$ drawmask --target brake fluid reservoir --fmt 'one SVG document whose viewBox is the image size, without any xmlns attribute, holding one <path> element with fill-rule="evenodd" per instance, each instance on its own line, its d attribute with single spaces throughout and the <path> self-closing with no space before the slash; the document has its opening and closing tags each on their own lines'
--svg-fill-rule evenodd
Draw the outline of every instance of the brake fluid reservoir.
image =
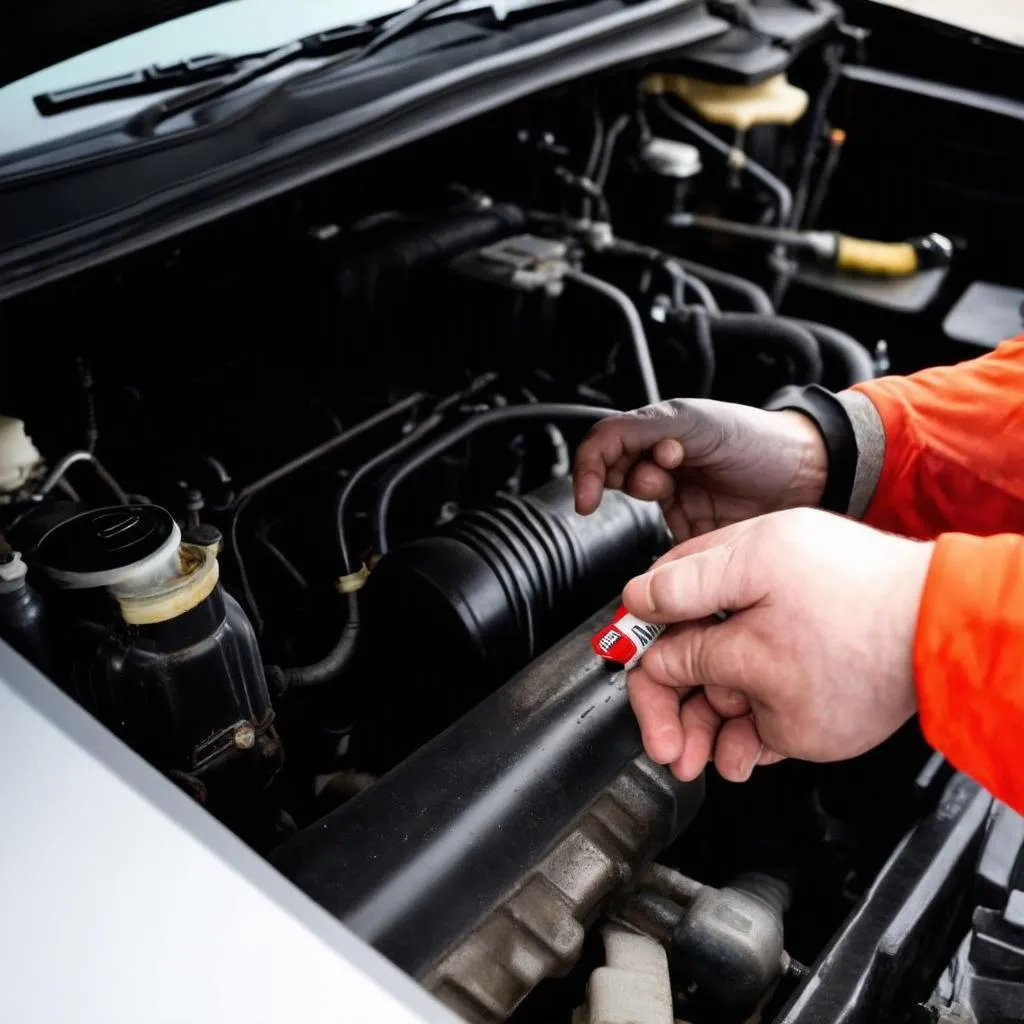
<svg viewBox="0 0 1024 1024">
<path fill-rule="evenodd" d="M 280 761 L 280 746 L 273 729 L 273 713 L 255 634 L 241 607 L 220 585 L 216 547 L 183 543 L 179 528 L 167 510 L 149 504 L 96 509 L 63 521 L 44 536 L 37 549 L 38 560 L 58 585 L 68 591 L 105 591 L 113 601 L 106 616 L 94 610 L 76 617 L 85 641 L 72 673 L 76 696 L 154 765 L 173 776 L 198 798 L 215 808 L 232 804 L 271 778 Z"/>
</svg>

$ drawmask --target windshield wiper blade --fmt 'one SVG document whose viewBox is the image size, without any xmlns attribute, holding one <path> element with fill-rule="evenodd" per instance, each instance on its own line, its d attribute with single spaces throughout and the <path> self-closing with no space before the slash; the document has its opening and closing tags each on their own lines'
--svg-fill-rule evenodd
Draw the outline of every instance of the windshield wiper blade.
<svg viewBox="0 0 1024 1024">
<path fill-rule="evenodd" d="M 323 33 L 296 40 L 275 49 L 222 78 L 185 91 L 151 105 L 132 117 L 126 126 L 130 133 L 142 136 L 151 135 L 163 121 L 234 91 L 300 58 L 314 58 L 347 50 L 322 70 L 345 67 L 366 59 L 437 12 L 454 5 L 460 0 L 417 0 L 412 6 L 372 27 L 360 26 Z"/>
<path fill-rule="evenodd" d="M 45 116 L 54 116 L 70 110 L 109 101 L 140 96 L 197 83 L 235 71 L 246 62 L 259 58 L 264 54 L 253 54 L 233 56 L 210 54 L 186 59 L 172 65 L 155 65 L 109 78 L 83 83 L 63 89 L 36 95 L 33 99 L 40 113 Z"/>
<path fill-rule="evenodd" d="M 207 82 L 248 70 L 256 70 L 260 75 L 281 65 L 279 61 L 268 67 L 267 60 L 285 49 L 291 50 L 297 44 L 291 43 L 287 47 L 235 55 L 213 54 L 196 56 L 168 65 L 156 64 L 117 76 L 88 82 L 33 97 L 38 110 L 43 116 L 53 116 L 74 109 L 114 100 L 137 97 Z M 363 24 L 328 30 L 301 40 L 304 52 L 310 56 L 326 56 L 345 51 L 364 44 L 373 38 L 375 30 L 371 25 Z"/>
</svg>

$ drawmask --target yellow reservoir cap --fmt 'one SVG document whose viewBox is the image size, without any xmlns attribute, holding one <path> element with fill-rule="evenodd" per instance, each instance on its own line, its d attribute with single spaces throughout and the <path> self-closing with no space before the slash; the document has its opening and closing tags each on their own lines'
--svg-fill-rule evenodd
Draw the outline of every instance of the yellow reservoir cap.
<svg viewBox="0 0 1024 1024">
<path fill-rule="evenodd" d="M 683 100 L 707 122 L 733 128 L 742 133 L 757 125 L 791 125 L 802 118 L 808 107 L 809 97 L 807 92 L 791 84 L 784 72 L 755 85 L 721 84 L 675 74 L 654 74 L 645 79 L 644 88 L 651 95 L 672 94 Z"/>
<path fill-rule="evenodd" d="M 180 548 L 181 558 L 181 570 L 179 574 L 154 586 L 151 590 L 129 595 L 116 595 L 123 619 L 130 625 L 151 625 L 176 618 L 195 608 L 212 593 L 219 579 L 219 563 L 211 548 L 187 544 L 182 544 Z"/>
</svg>

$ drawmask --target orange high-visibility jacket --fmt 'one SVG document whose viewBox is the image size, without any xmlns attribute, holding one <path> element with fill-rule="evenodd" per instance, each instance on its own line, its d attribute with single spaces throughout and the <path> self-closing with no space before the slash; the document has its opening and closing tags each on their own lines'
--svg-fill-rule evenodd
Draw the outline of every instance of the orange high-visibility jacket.
<svg viewBox="0 0 1024 1024">
<path fill-rule="evenodd" d="M 956 766 L 1020 812 L 1024 809 L 1024 334 L 980 358 L 956 366 L 929 369 L 908 377 L 875 380 L 854 388 L 870 400 L 883 422 L 885 451 L 877 484 L 863 520 L 881 529 L 920 539 L 937 539 L 917 621 L 914 661 L 921 724 L 927 740 Z"/>
</svg>

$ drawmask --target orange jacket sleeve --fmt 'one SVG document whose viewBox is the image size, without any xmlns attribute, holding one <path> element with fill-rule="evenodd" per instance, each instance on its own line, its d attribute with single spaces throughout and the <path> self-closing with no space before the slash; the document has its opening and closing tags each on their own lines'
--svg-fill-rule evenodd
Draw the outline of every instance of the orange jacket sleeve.
<svg viewBox="0 0 1024 1024">
<path fill-rule="evenodd" d="M 1024 813 L 1024 538 L 1008 535 L 981 538 L 948 533 L 938 539 L 922 597 L 915 639 L 914 666 L 921 725 L 927 741 L 953 764 L 1019 812 Z"/>
<path fill-rule="evenodd" d="M 1001 345 L 991 354 L 954 367 L 933 368 L 906 378 L 876 380 L 856 387 L 877 409 L 884 429 L 885 448 L 880 477 L 864 520 L 882 529 L 922 539 L 938 538 L 920 606 L 915 642 L 914 666 L 922 728 L 928 741 L 955 765 L 1016 809 L 1024 813 L 1024 536 L 1024 492 L 1024 336 Z"/>
<path fill-rule="evenodd" d="M 928 540 L 947 530 L 986 536 L 993 533 L 1024 532 L 1024 334 L 983 357 L 951 367 L 937 367 L 903 378 L 886 378 L 858 385 L 853 389 L 867 396 L 880 414 L 885 434 L 885 450 L 880 479 L 863 520 L 883 530 Z"/>
</svg>

